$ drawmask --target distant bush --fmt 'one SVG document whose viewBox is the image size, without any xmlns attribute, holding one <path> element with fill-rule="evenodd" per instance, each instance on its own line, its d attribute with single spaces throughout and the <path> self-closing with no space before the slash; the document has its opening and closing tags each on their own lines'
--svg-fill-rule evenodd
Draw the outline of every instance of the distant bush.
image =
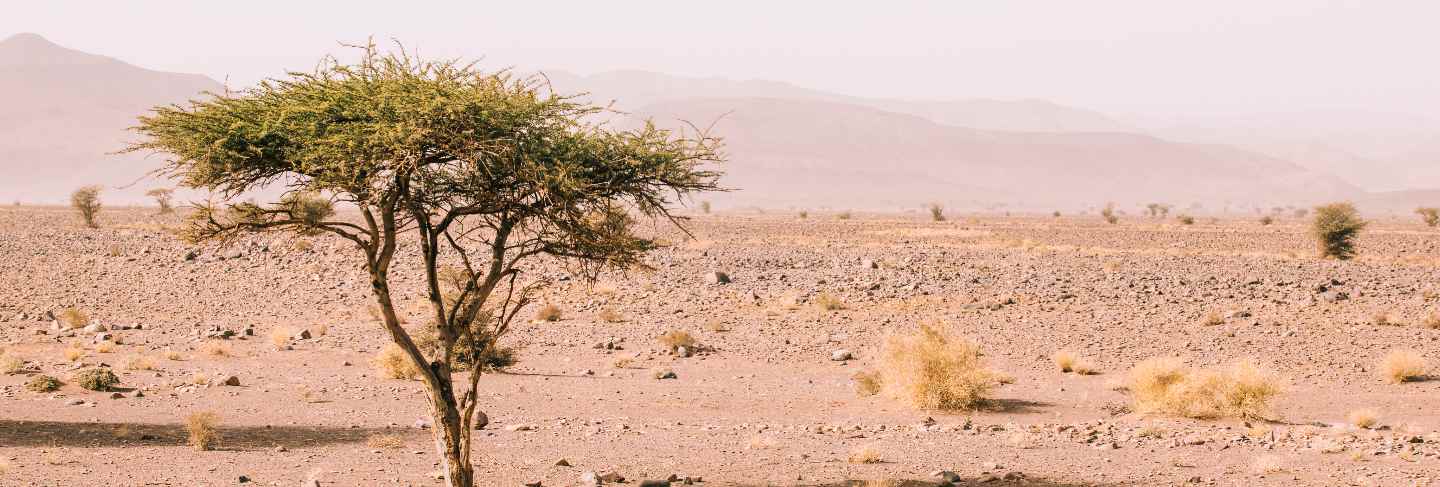
<svg viewBox="0 0 1440 487">
<path fill-rule="evenodd" d="M 945 221 L 944 210 L 943 206 L 938 203 L 930 203 L 928 208 L 932 221 L 939 222 Z"/>
<path fill-rule="evenodd" d="M 836 218 L 840 220 L 848 220 L 852 218 L 852 213 L 848 210 L 836 214 Z"/>
<path fill-rule="evenodd" d="M 1107 204 L 1101 211 L 1101 216 L 1106 222 L 1110 224 L 1114 224 L 1118 223 L 1118 217 L 1115 212 L 1113 204 Z"/>
<path fill-rule="evenodd" d="M 1167 216 L 1172 207 L 1170 204 L 1151 203 L 1146 205 L 1146 209 L 1150 217 L 1155 218 L 1163 218 Z"/>
<path fill-rule="evenodd" d="M 1351 203 L 1343 202 L 1320 206 L 1315 208 L 1315 216 L 1312 226 L 1312 233 L 1318 240 L 1322 256 L 1345 260 L 1355 256 L 1354 241 L 1367 222 L 1360 218 L 1356 209 Z"/>
<path fill-rule="evenodd" d="M 1427 207 L 1416 208 L 1415 212 L 1420 215 L 1425 224 L 1430 227 L 1435 227 L 1440 224 L 1440 208 Z"/>
<path fill-rule="evenodd" d="M 799 211 L 797 215 L 799 219 L 807 219 L 808 217 L 808 211 L 802 210 L 800 211 Z"/>
<path fill-rule="evenodd" d="M 171 202 L 173 197 L 173 190 L 166 188 L 156 188 L 148 191 L 144 194 L 153 198 L 159 207 L 160 214 L 166 214 L 174 212 Z"/>
<path fill-rule="evenodd" d="M 711 203 L 708 201 L 702 201 L 700 205 L 701 210 L 705 214 L 711 214 Z"/>
<path fill-rule="evenodd" d="M 1266 226 L 1271 225 L 1274 221 L 1273 216 L 1267 216 L 1260 217 L 1259 222 L 1262 226 Z"/>
<path fill-rule="evenodd" d="M 1188 215 L 1178 215 L 1177 220 L 1183 225 L 1194 225 L 1195 219 Z"/>
<path fill-rule="evenodd" d="M 71 205 L 79 212 L 85 224 L 92 228 L 98 228 L 96 217 L 101 207 L 101 203 L 99 197 L 102 187 L 95 185 L 82 187 L 74 191 L 71 196 Z"/>
</svg>

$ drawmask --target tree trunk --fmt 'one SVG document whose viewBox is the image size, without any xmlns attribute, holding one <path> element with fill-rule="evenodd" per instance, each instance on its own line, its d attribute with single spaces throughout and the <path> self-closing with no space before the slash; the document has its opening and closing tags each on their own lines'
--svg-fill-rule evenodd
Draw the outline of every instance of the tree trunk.
<svg viewBox="0 0 1440 487">
<path fill-rule="evenodd" d="M 474 487 L 474 472 L 468 456 L 468 449 L 464 443 L 468 438 L 460 414 L 453 403 L 433 403 L 434 435 L 437 451 L 444 459 L 444 471 L 445 485 L 449 487 Z"/>
</svg>

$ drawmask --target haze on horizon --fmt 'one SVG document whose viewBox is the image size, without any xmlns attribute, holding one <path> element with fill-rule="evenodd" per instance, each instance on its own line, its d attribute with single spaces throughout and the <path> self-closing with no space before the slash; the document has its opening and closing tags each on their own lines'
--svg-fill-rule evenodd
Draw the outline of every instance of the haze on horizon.
<svg viewBox="0 0 1440 487">
<path fill-rule="evenodd" d="M 1419 1 L 1384 2 L 1279 0 L 1264 2 L 1227 1 L 1182 3 L 1135 0 L 1095 2 L 891 2 L 876 4 L 734 1 L 720 5 L 688 6 L 659 1 L 566 3 L 540 9 L 513 1 L 458 5 L 439 2 L 313 2 L 247 1 L 242 9 L 228 2 L 89 2 L 62 0 L 9 6 L 0 23 L 0 38 L 33 31 L 59 44 L 157 70 L 202 74 L 238 87 L 290 70 L 307 70 L 322 54 L 339 52 L 338 42 L 398 39 L 428 55 L 485 59 L 487 67 L 562 70 L 583 74 L 630 69 L 689 76 L 773 80 L 855 96 L 915 99 L 1040 99 L 1104 112 L 1135 123 L 1173 123 L 1195 118 L 1235 118 L 1257 113 L 1354 113 L 1406 114 L 1440 120 L 1440 66 L 1426 61 L 1428 47 L 1440 44 L 1440 33 L 1429 24 L 1440 15 L 1440 3 Z"/>
</svg>

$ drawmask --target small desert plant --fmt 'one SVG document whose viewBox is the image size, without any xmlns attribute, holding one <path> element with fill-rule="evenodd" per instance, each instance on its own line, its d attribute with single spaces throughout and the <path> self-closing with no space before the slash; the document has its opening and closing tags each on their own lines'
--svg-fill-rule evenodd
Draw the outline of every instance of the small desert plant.
<svg viewBox="0 0 1440 487">
<path fill-rule="evenodd" d="M 808 211 L 807 211 L 802 210 L 797 213 L 798 218 L 801 219 L 807 219 L 808 217 Z"/>
<path fill-rule="evenodd" d="M 872 371 L 862 371 L 856 373 L 852 378 L 855 383 L 857 393 L 862 396 L 872 396 L 881 392 L 882 386 L 881 379 L 878 372 Z"/>
<path fill-rule="evenodd" d="M 961 337 L 950 334 L 937 326 L 921 325 L 919 331 L 908 333 L 892 333 L 887 337 L 881 350 L 878 374 L 881 391 L 892 397 L 905 400 L 918 409 L 939 409 L 943 410 L 972 409 L 982 404 L 990 391 L 1000 383 L 999 375 L 982 367 L 980 350 L 975 344 Z"/>
<path fill-rule="evenodd" d="M 1383 379 L 1395 384 L 1422 379 L 1426 373 L 1427 364 L 1424 358 L 1415 350 L 1393 350 L 1381 360 L 1378 369 Z"/>
<path fill-rule="evenodd" d="M 90 319 L 88 315 L 82 311 L 72 307 L 61 309 L 56 319 L 64 326 L 71 329 L 83 328 L 90 323 Z"/>
<path fill-rule="evenodd" d="M 9 375 L 15 374 L 24 370 L 25 365 L 25 361 L 18 357 L 8 353 L 0 355 L 0 372 Z"/>
<path fill-rule="evenodd" d="M 702 201 L 700 204 L 700 208 L 703 214 L 710 214 L 712 209 L 710 201 Z"/>
<path fill-rule="evenodd" d="M 219 417 L 215 412 L 204 411 L 191 414 L 186 418 L 186 428 L 188 435 L 188 443 L 197 450 L 204 451 L 212 450 L 217 444 L 221 438 L 217 426 L 219 422 Z"/>
<path fill-rule="evenodd" d="M 1187 367 L 1177 358 L 1154 358 L 1140 362 L 1130 372 L 1127 388 L 1132 392 L 1135 409 L 1141 412 L 1161 413 L 1193 418 L 1239 417 L 1248 419 L 1263 418 L 1269 413 L 1270 404 L 1281 391 L 1279 379 L 1271 372 L 1247 361 L 1238 362 L 1221 370 L 1198 370 Z"/>
<path fill-rule="evenodd" d="M 840 220 L 848 220 L 852 218 L 852 213 L 848 210 L 836 214 L 836 218 Z"/>
<path fill-rule="evenodd" d="M 284 350 L 289 343 L 293 335 L 292 331 L 286 327 L 277 327 L 272 329 L 270 335 L 270 340 L 277 350 Z"/>
<path fill-rule="evenodd" d="M 1354 240 L 1368 223 L 1360 218 L 1357 210 L 1351 203 L 1343 202 L 1315 207 L 1315 219 L 1312 224 L 1312 235 L 1318 240 L 1322 257 L 1331 257 L 1342 260 L 1351 258 L 1355 255 Z"/>
<path fill-rule="evenodd" d="M 1067 373 L 1075 373 L 1079 375 L 1089 375 L 1095 373 L 1095 367 L 1088 361 L 1068 351 L 1062 350 L 1053 354 L 1052 359 L 1062 372 Z"/>
<path fill-rule="evenodd" d="M 599 318 L 603 321 L 609 323 L 617 323 L 625 321 L 624 315 L 611 308 L 604 308 L 599 314 Z"/>
<path fill-rule="evenodd" d="M 206 341 L 200 346 L 200 350 L 203 354 L 220 357 L 228 357 L 233 355 L 233 352 L 229 344 L 221 340 L 216 340 L 212 339 Z"/>
<path fill-rule="evenodd" d="M 168 214 L 173 212 L 172 202 L 173 194 L 173 190 L 168 188 L 156 188 L 148 191 L 144 194 L 153 198 L 159 207 L 159 214 Z"/>
<path fill-rule="evenodd" d="M 1372 323 L 1378 326 L 1400 326 L 1401 324 L 1393 318 L 1390 312 L 1385 310 L 1377 310 L 1372 315 Z"/>
<path fill-rule="evenodd" d="M 377 355 L 373 361 L 378 372 L 385 378 L 410 380 L 419 379 L 420 373 L 409 356 L 397 345 L 389 342 Z"/>
<path fill-rule="evenodd" d="M 937 203 L 930 203 L 928 208 L 932 221 L 939 222 L 945 221 L 946 219 L 943 206 Z"/>
<path fill-rule="evenodd" d="M 29 391 L 40 393 L 52 392 L 59 389 L 63 384 L 53 376 L 43 375 L 37 375 L 27 381 L 25 386 Z"/>
<path fill-rule="evenodd" d="M 128 358 L 125 364 L 125 368 L 128 370 L 141 371 L 147 371 L 154 370 L 155 368 L 154 362 L 148 357 L 141 355 L 136 355 Z"/>
<path fill-rule="evenodd" d="M 1356 427 L 1368 429 L 1376 425 L 1378 421 L 1378 413 L 1372 409 L 1359 409 L 1350 411 L 1347 416 L 1347 420 Z"/>
<path fill-rule="evenodd" d="M 536 319 L 549 322 L 559 321 L 563 315 L 561 309 L 556 305 L 546 303 L 536 312 Z"/>
<path fill-rule="evenodd" d="M 64 356 L 67 361 L 73 362 L 77 361 L 85 356 L 85 351 L 76 347 L 72 346 L 67 348 L 64 352 Z"/>
<path fill-rule="evenodd" d="M 115 347 L 115 343 L 111 341 L 107 340 L 96 344 L 94 348 L 96 352 L 101 353 L 109 353 L 113 352 Z"/>
<path fill-rule="evenodd" d="M 401 436 L 392 434 L 376 434 L 367 438 L 366 443 L 370 448 L 379 449 L 397 449 L 404 448 L 406 443 Z"/>
<path fill-rule="evenodd" d="M 1440 312 L 1429 313 L 1424 319 L 1421 320 L 1421 325 L 1430 329 L 1440 329 Z"/>
<path fill-rule="evenodd" d="M 1101 211 L 1101 215 L 1104 220 L 1109 224 L 1117 224 L 1119 219 L 1115 212 L 1113 203 L 1111 204 L 1107 204 Z"/>
<path fill-rule="evenodd" d="M 822 292 L 813 299 L 816 306 L 823 310 L 832 311 L 842 310 L 846 308 L 845 303 L 840 299 L 828 293 L 824 293 Z"/>
<path fill-rule="evenodd" d="M 1195 219 L 1188 215 L 1179 215 L 1177 218 L 1178 222 L 1184 225 L 1192 225 L 1195 223 Z"/>
<path fill-rule="evenodd" d="M 163 353 L 164 358 L 168 360 L 174 361 L 178 361 L 182 359 L 182 355 L 176 351 L 167 349 Z"/>
<path fill-rule="evenodd" d="M 90 368 L 78 372 L 72 376 L 72 380 L 82 388 L 94 391 L 105 391 L 109 389 L 120 382 L 119 378 L 111 371 L 107 368 Z"/>
<path fill-rule="evenodd" d="M 1210 311 L 1201 319 L 1201 324 L 1205 326 L 1217 326 L 1225 323 L 1224 317 L 1220 314 L 1218 312 Z"/>
<path fill-rule="evenodd" d="M 684 331 L 674 330 L 661 335 L 657 340 L 670 351 L 674 351 L 681 347 L 693 350 L 696 345 L 696 341 L 690 333 Z"/>
<path fill-rule="evenodd" d="M 101 203 L 99 197 L 102 187 L 97 185 L 83 187 L 76 190 L 71 194 L 71 205 L 79 212 L 82 219 L 87 226 L 94 228 L 98 227 L 96 217 L 101 207 Z"/>
<path fill-rule="evenodd" d="M 1428 207 L 1416 208 L 1415 212 L 1422 217 L 1422 219 L 1425 224 L 1430 227 L 1435 227 L 1440 224 L 1440 208 Z"/>
<path fill-rule="evenodd" d="M 1272 216 L 1267 215 L 1259 218 L 1259 223 L 1263 226 L 1267 226 L 1273 224 L 1274 220 Z"/>
<path fill-rule="evenodd" d="M 873 464 L 882 462 L 882 458 L 877 448 L 872 445 L 865 445 L 852 451 L 848 458 L 848 462 L 854 464 Z"/>
</svg>

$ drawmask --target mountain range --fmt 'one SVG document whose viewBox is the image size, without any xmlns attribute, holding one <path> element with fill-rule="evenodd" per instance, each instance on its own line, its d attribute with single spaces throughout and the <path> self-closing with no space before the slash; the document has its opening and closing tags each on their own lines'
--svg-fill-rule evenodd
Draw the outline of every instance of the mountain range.
<svg viewBox="0 0 1440 487">
<path fill-rule="evenodd" d="M 1039 100 L 924 100 L 851 97 L 773 81 L 681 77 L 641 71 L 617 71 L 584 76 L 547 70 L 553 89 L 616 108 L 616 124 L 632 125 L 646 118 L 679 130 L 685 121 L 713 128 L 713 134 L 724 138 L 729 159 L 722 184 L 736 191 L 714 195 L 717 206 L 796 207 L 874 209 L 912 208 L 934 201 L 956 208 L 1073 209 L 1113 203 L 1124 206 L 1157 201 L 1215 209 L 1311 203 L 1335 199 L 1386 201 L 1428 195 L 1425 191 L 1369 193 L 1326 170 L 1296 163 L 1279 153 L 1193 136 L 1196 130 L 1157 131 L 1092 111 Z M 220 83 L 201 75 L 159 72 L 58 46 L 34 34 L 19 34 L 0 43 L 0 164 L 16 176 L 0 180 L 0 201 L 62 203 L 72 189 L 85 184 L 107 185 L 106 201 L 113 204 L 143 202 L 144 190 L 169 183 L 145 176 L 160 163 L 152 157 L 113 154 L 132 137 L 125 129 L 152 106 L 179 102 L 223 89 Z"/>
</svg>

